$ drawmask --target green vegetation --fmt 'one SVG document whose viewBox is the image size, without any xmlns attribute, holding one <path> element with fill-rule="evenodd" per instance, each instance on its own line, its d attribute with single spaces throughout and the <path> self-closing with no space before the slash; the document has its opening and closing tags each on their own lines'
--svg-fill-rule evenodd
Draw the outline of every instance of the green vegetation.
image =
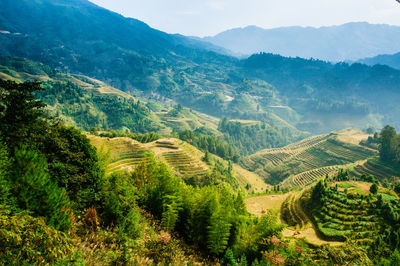
<svg viewBox="0 0 400 266">
<path fill-rule="evenodd" d="M 218 129 L 223 133 L 225 133 L 225 140 L 239 151 L 241 155 L 248 155 L 253 153 L 262 149 L 281 146 L 288 144 L 288 140 L 291 140 L 302 137 L 300 135 L 296 136 L 292 135 L 293 132 L 286 130 L 280 131 L 280 132 L 265 123 L 258 123 L 255 125 L 249 125 L 243 124 L 239 122 L 234 122 L 230 121 L 226 118 L 223 118 L 220 123 Z"/>
<path fill-rule="evenodd" d="M 356 240 L 357 245 L 367 247 L 369 256 L 378 264 L 385 260 L 380 257 L 384 254 L 391 254 L 390 250 L 395 250 L 398 246 L 398 225 L 400 201 L 395 197 L 383 193 L 377 195 L 378 189 L 378 185 L 375 183 L 368 185 L 359 182 L 329 183 L 325 180 L 320 182 L 310 191 L 305 192 L 305 198 L 309 199 L 303 204 L 311 216 L 320 234 L 326 239 L 330 240 L 347 241 Z"/>
<path fill-rule="evenodd" d="M 193 132 L 189 131 L 178 132 L 178 138 L 191 144 L 205 152 L 209 152 L 227 160 L 231 160 L 237 162 L 239 157 L 237 154 L 237 149 L 235 149 L 225 141 L 220 138 L 214 136 L 201 133 L 202 129 L 201 128 Z"/>
<path fill-rule="evenodd" d="M 366 159 L 377 154 L 377 152 L 359 145 L 344 142 L 340 140 L 341 132 L 328 135 L 322 135 L 309 138 L 282 148 L 267 149 L 250 156 L 246 157 L 241 160 L 241 165 L 245 168 L 256 173 L 261 177 L 265 179 L 267 183 L 276 184 L 282 182 L 282 186 L 286 188 L 305 186 L 318 178 L 323 177 L 327 174 L 331 174 L 337 171 L 337 169 L 347 164 Z"/>
<path fill-rule="evenodd" d="M 277 217 L 272 214 L 267 215 L 260 219 L 253 218 L 246 211 L 242 192 L 232 183 L 232 165 L 225 166 L 217 160 L 209 160 L 212 170 L 209 176 L 213 181 L 200 187 L 185 184 L 182 179 L 174 175 L 165 163 L 149 156 L 132 171 L 105 175 L 106 155 L 100 158 L 85 135 L 76 129 L 55 124 L 45 117 L 42 103 L 34 99 L 33 92 L 41 87 L 36 83 L 24 83 L 2 82 L 1 87 L 6 105 L 1 114 L 1 135 L 5 140 L 0 153 L 0 187 L 3 192 L 1 200 L 1 221 L 6 229 L 2 231 L 0 257 L 3 262 L 12 260 L 15 264 L 35 262 L 39 263 L 65 263 L 69 261 L 87 260 L 91 263 L 101 260 L 110 263 L 133 263 L 142 255 L 157 263 L 180 262 L 173 254 L 185 256 L 179 240 L 171 240 L 171 234 L 179 233 L 183 240 L 215 258 L 221 258 L 229 246 L 237 257 L 246 257 L 250 261 L 263 260 L 262 252 L 269 249 L 258 244 L 264 239 L 280 235 L 283 226 L 277 225 Z M 144 210 L 151 214 L 155 222 L 163 232 L 155 232 L 141 240 L 144 228 L 150 227 L 143 214 Z M 155 150 L 162 149 L 173 151 L 176 144 L 159 140 L 154 142 Z M 98 241 L 104 241 L 103 250 L 88 248 L 80 250 L 81 246 L 97 246 Z M 140 144 L 129 138 L 122 138 L 129 147 Z M 19 117 L 21 121 L 17 127 L 8 123 Z M 23 102 L 12 99 L 16 93 L 23 99 L 30 99 Z M 29 139 L 18 138 L 17 134 L 31 134 Z M 16 101 L 20 106 L 21 113 L 14 114 Z M 11 126 L 15 127 L 15 132 L 5 132 Z M 35 117 L 27 123 L 21 122 L 28 118 L 32 118 L 33 113 Z M 165 160 L 174 165 L 176 160 Z M 252 234 L 252 239 L 241 240 Z M 29 245 L 16 247 L 21 242 Z M 71 242 L 82 244 L 72 247 Z M 25 234 L 33 229 L 35 234 Z M 69 232 L 68 237 L 60 231 Z M 11 154 L 10 147 L 16 147 Z"/>
</svg>

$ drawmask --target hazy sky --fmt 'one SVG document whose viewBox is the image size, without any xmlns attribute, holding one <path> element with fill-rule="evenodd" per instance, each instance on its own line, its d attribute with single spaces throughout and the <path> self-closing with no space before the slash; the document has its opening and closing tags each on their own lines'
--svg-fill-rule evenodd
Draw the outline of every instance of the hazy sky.
<svg viewBox="0 0 400 266">
<path fill-rule="evenodd" d="M 99 5 L 128 17 L 136 18 L 145 22 L 154 28 L 171 33 L 179 33 L 194 36 L 210 36 L 231 28 L 255 25 L 265 28 L 296 25 L 305 26 L 325 26 L 342 24 L 347 22 L 366 21 L 372 23 L 382 23 L 396 25 L 400 25 L 400 4 L 394 0 L 271 0 L 89 0 Z"/>
</svg>

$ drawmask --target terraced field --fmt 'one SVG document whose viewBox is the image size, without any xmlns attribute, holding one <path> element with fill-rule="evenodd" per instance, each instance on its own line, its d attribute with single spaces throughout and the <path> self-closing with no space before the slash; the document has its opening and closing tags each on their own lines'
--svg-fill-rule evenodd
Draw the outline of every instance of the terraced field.
<svg viewBox="0 0 400 266">
<path fill-rule="evenodd" d="M 268 211 L 277 212 L 281 214 L 281 222 L 290 225 L 282 231 L 283 236 L 290 239 L 303 238 L 308 242 L 314 245 L 339 245 L 343 244 L 342 242 L 322 240 L 317 234 L 310 220 L 304 212 L 300 201 L 302 192 L 291 192 L 284 194 L 268 195 L 264 195 L 246 198 L 245 203 L 246 201 L 247 210 L 252 214 L 258 216 L 262 216 Z"/>
<path fill-rule="evenodd" d="M 363 137 L 369 137 L 355 130 L 347 130 L 342 133 L 338 132 L 325 135 L 315 136 L 296 143 L 294 143 L 282 148 L 267 149 L 245 158 L 241 162 L 242 166 L 250 171 L 254 172 L 269 183 L 281 182 L 282 187 L 289 189 L 295 187 L 302 187 L 310 183 L 314 180 L 325 175 L 334 173 L 338 168 L 342 168 L 349 164 L 365 160 L 369 158 L 377 155 L 377 151 L 358 145 L 353 142 Z M 349 142 L 340 141 L 339 139 L 344 140 L 348 140 Z M 352 138 L 352 134 L 357 137 Z"/>
<path fill-rule="evenodd" d="M 209 172 L 209 166 L 202 161 L 204 153 L 186 142 L 174 138 L 166 139 L 162 139 L 151 143 L 143 144 L 129 138 L 106 138 L 90 135 L 88 135 L 91 142 L 101 153 L 108 153 L 109 160 L 106 169 L 106 173 L 109 174 L 134 170 L 139 164 L 148 162 L 148 154 L 153 154 L 156 159 L 163 160 L 173 171 L 177 175 L 186 180 L 190 179 L 195 180 L 200 180 L 206 176 Z M 242 187 L 249 187 L 249 192 L 263 192 L 272 187 L 267 185 L 260 177 L 244 169 L 237 164 L 233 164 L 233 175 Z M 219 160 L 227 166 L 227 162 L 220 158 L 216 158 Z"/>
<path fill-rule="evenodd" d="M 136 141 L 129 138 L 114 138 L 112 139 L 93 136 L 89 136 L 91 143 L 99 150 L 103 153 L 107 153 L 109 157 L 108 162 L 106 169 L 106 174 L 110 174 L 119 172 L 130 171 L 132 170 L 140 164 L 146 162 L 148 153 L 146 148 L 140 143 Z"/>
<path fill-rule="evenodd" d="M 398 169 L 394 169 L 392 165 L 386 165 L 380 161 L 378 157 L 376 157 L 362 162 L 350 168 L 350 175 L 355 177 L 359 177 L 363 175 L 363 174 L 368 175 L 372 175 L 378 179 L 383 179 L 393 177 L 400 177 L 400 173 Z"/>
<path fill-rule="evenodd" d="M 374 238 L 378 235 L 384 221 L 379 211 L 376 206 L 376 196 L 372 200 L 368 200 L 362 195 L 365 193 L 357 193 L 336 191 L 334 187 L 330 187 L 326 195 L 325 202 L 322 207 L 313 211 L 314 220 L 321 234 L 328 239 L 344 241 L 350 239 L 361 241 L 367 241 Z M 352 188 L 356 188 L 354 181 L 352 184 Z M 363 188 L 359 188 L 358 191 L 364 191 Z"/>
<path fill-rule="evenodd" d="M 182 146 L 183 142 L 176 139 L 166 139 L 144 144 L 138 142 L 129 138 L 105 138 L 93 136 L 89 136 L 92 144 L 100 150 L 108 152 L 110 157 L 106 170 L 107 174 L 126 171 L 133 171 L 140 163 L 146 163 L 149 154 L 153 154 L 157 158 L 165 161 L 177 175 L 185 179 L 190 178 L 200 178 L 205 176 L 208 172 L 208 166 L 198 158 L 192 155 Z"/>
<path fill-rule="evenodd" d="M 331 175 L 337 173 L 338 169 L 342 167 L 343 166 L 326 166 L 328 167 L 324 167 L 315 169 L 309 171 L 303 172 L 290 178 L 286 179 L 282 182 L 282 187 L 286 188 L 295 187 L 303 187 L 309 184 L 318 178 L 323 177 L 327 175 Z"/>
</svg>

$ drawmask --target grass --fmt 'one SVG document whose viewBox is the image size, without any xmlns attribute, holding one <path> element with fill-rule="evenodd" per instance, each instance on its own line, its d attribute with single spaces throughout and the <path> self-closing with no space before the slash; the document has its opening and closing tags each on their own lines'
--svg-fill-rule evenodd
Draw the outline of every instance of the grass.
<svg viewBox="0 0 400 266">
<path fill-rule="evenodd" d="M 350 188 L 354 188 L 357 186 L 351 183 L 345 182 L 343 183 L 338 183 L 338 187 L 346 189 Z"/>
</svg>

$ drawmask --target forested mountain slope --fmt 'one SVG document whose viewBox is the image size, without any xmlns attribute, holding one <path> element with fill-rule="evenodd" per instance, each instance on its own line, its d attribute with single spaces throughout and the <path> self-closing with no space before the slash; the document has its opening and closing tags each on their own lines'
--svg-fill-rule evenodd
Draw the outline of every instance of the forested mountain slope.
<svg viewBox="0 0 400 266">
<path fill-rule="evenodd" d="M 375 65 L 379 64 L 382 65 L 386 65 L 396 69 L 400 69 L 400 53 L 395 53 L 397 54 L 384 54 L 359 60 L 358 62 L 363 63 L 369 65 Z"/>
<path fill-rule="evenodd" d="M 387 122 L 395 125 L 394 117 L 398 115 L 397 104 L 399 96 L 399 72 L 386 67 L 368 67 L 363 65 L 331 64 L 320 61 L 281 57 L 277 55 L 261 54 L 242 60 L 208 51 L 209 45 L 198 41 L 180 36 L 170 35 L 153 29 L 139 21 L 127 18 L 98 7 L 86 1 L 40 1 L 27 0 L 15 2 L 6 0 L 0 13 L 2 29 L 12 33 L 0 35 L 1 54 L 30 58 L 47 64 L 56 69 L 97 78 L 112 86 L 135 95 L 175 101 L 198 111 L 221 118 L 225 116 L 230 118 L 261 121 L 297 136 L 301 135 L 301 131 L 309 131 L 314 134 L 323 133 L 351 126 L 366 127 L 370 126 L 380 127 Z"/>
</svg>

